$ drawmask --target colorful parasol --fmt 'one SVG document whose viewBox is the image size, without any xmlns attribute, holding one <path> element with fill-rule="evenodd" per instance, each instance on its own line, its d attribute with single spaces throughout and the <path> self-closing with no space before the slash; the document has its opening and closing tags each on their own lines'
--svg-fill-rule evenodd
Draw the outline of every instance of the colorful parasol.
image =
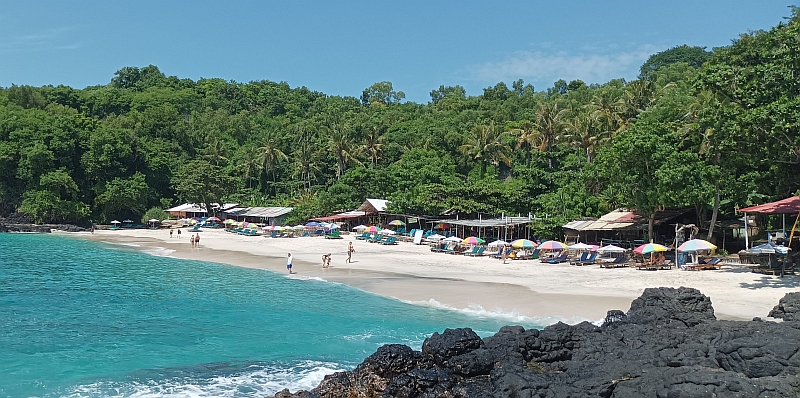
<svg viewBox="0 0 800 398">
<path fill-rule="evenodd" d="M 638 247 L 634 249 L 634 253 L 641 254 L 647 254 L 657 252 L 665 252 L 669 250 L 669 248 L 665 246 L 658 244 L 652 243 L 648 243 Z"/>
<path fill-rule="evenodd" d="M 485 241 L 483 239 L 472 236 L 471 236 L 464 239 L 463 239 L 461 243 L 465 245 L 476 245 L 483 244 Z"/>
<path fill-rule="evenodd" d="M 396 226 L 404 226 L 405 224 L 404 222 L 398 219 L 392 221 L 387 225 Z"/>
<path fill-rule="evenodd" d="M 544 250 L 549 250 L 558 251 L 566 249 L 566 245 L 560 242 L 550 240 L 552 241 L 547 241 L 539 245 L 539 249 Z"/>
<path fill-rule="evenodd" d="M 678 251 L 683 252 L 709 251 L 717 248 L 717 246 L 707 241 L 700 239 L 693 239 L 683 243 L 678 247 Z"/>
<path fill-rule="evenodd" d="M 526 239 L 519 239 L 512 242 L 511 241 L 511 245 L 513 248 L 522 249 L 535 249 L 538 245 L 534 242 L 530 240 Z M 560 250 L 562 249 L 557 249 Z"/>
</svg>

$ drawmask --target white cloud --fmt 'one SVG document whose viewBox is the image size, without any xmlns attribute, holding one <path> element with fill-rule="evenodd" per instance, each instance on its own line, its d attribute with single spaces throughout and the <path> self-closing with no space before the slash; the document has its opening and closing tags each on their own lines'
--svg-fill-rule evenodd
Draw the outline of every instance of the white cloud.
<svg viewBox="0 0 800 398">
<path fill-rule="evenodd" d="M 75 27 L 65 27 L 59 28 L 49 29 L 33 34 L 4 37 L 0 36 L 0 53 L 17 53 L 33 51 L 47 51 L 55 49 L 64 50 L 74 50 L 82 47 L 82 43 L 73 41 L 70 37 L 74 35 Z"/>
<path fill-rule="evenodd" d="M 638 74 L 639 68 L 647 59 L 651 55 L 656 52 L 655 47 L 648 45 L 626 52 L 613 52 L 601 53 L 595 50 L 589 53 L 577 54 L 571 54 L 566 52 L 520 51 L 499 62 L 489 62 L 468 68 L 468 72 L 472 80 L 492 84 L 502 81 L 513 81 L 521 78 L 528 81 L 551 83 L 561 79 L 568 81 L 579 79 L 589 84 L 594 83 L 603 83 L 618 78 L 634 79 Z"/>
</svg>

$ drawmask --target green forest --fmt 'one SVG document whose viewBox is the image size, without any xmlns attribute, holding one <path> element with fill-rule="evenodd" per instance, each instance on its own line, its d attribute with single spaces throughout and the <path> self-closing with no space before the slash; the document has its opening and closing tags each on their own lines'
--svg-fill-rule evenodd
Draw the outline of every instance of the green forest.
<svg viewBox="0 0 800 398">
<path fill-rule="evenodd" d="M 450 209 L 466 214 L 547 216 L 547 222 L 535 223 L 540 236 L 554 236 L 565 220 L 598 215 L 619 207 L 634 208 L 647 217 L 660 209 L 693 206 L 704 224 L 739 207 L 787 197 L 800 189 L 800 29 L 800 15 L 794 14 L 768 31 L 747 32 L 733 39 L 729 46 L 711 49 L 681 45 L 653 55 L 642 66 L 637 80 L 615 79 L 603 84 L 559 80 L 551 87 L 539 90 L 521 80 L 485 88 L 480 95 L 468 96 L 463 86 L 441 86 L 432 90 L 428 104 L 410 102 L 389 82 L 378 82 L 365 89 L 360 98 L 335 96 L 265 80 L 242 83 L 216 78 L 193 80 L 166 75 L 154 66 L 120 68 L 108 84 L 76 89 L 64 85 L 36 87 L 17 85 L 0 89 L 0 215 L 18 211 L 32 216 L 36 222 L 105 223 L 116 218 L 135 218 L 183 202 L 205 203 L 234 202 L 247 206 L 294 206 L 293 221 L 357 207 L 367 197 L 390 199 L 392 213 L 436 215 Z"/>
</svg>

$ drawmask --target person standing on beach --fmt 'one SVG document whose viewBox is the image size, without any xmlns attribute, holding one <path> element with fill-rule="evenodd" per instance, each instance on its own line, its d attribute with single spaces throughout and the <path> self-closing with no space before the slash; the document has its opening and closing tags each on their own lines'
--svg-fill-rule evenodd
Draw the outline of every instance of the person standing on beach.
<svg viewBox="0 0 800 398">
<path fill-rule="evenodd" d="M 192 248 L 196 247 L 195 246 L 195 237 L 192 235 L 190 235 L 190 243 Z"/>
<path fill-rule="evenodd" d="M 329 254 L 324 254 L 322 257 L 322 268 L 326 268 L 330 266 L 331 257 L 331 253 L 327 253 Z"/>
<path fill-rule="evenodd" d="M 174 233 L 173 229 L 170 228 L 169 233 L 171 239 L 173 236 L 173 231 Z"/>
<path fill-rule="evenodd" d="M 195 246 L 199 248 L 199 245 L 200 237 L 198 232 L 194 238 L 195 244 Z"/>
<path fill-rule="evenodd" d="M 288 253 L 287 260 L 287 269 L 289 273 L 289 274 L 293 274 L 292 269 L 292 264 L 293 258 L 291 253 Z"/>
<path fill-rule="evenodd" d="M 352 242 L 349 242 L 349 246 L 348 246 L 346 263 L 351 263 L 352 261 L 351 262 L 352 253 L 355 251 L 353 246 Z"/>
<path fill-rule="evenodd" d="M 181 230 L 179 229 L 177 229 L 177 238 L 180 238 L 181 236 Z"/>
</svg>

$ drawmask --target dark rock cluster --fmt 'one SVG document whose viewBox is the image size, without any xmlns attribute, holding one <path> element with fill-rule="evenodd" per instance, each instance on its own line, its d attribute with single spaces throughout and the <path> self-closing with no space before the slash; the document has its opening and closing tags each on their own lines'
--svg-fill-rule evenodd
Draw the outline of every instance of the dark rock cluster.
<svg viewBox="0 0 800 398">
<path fill-rule="evenodd" d="M 800 396 L 800 294 L 794 293 L 786 296 L 769 316 L 783 317 L 784 322 L 747 321 L 717 321 L 709 299 L 695 289 L 649 288 L 633 302 L 628 312 L 610 311 L 603 325 L 599 327 L 586 322 L 572 326 L 560 323 L 538 330 L 512 326 L 504 327 L 493 336 L 482 339 L 469 329 L 448 329 L 425 340 L 421 352 L 402 345 L 387 345 L 380 348 L 352 371 L 328 375 L 314 390 L 291 393 L 285 390 L 276 394 L 275 398 L 382 397 L 726 397 L 796 397 Z"/>
<path fill-rule="evenodd" d="M 86 231 L 86 228 L 69 224 L 34 224 L 32 219 L 27 215 L 20 213 L 12 213 L 3 218 L 0 218 L 0 232 L 25 232 L 46 233 L 50 233 L 52 229 L 68 232 L 79 232 Z"/>
</svg>

